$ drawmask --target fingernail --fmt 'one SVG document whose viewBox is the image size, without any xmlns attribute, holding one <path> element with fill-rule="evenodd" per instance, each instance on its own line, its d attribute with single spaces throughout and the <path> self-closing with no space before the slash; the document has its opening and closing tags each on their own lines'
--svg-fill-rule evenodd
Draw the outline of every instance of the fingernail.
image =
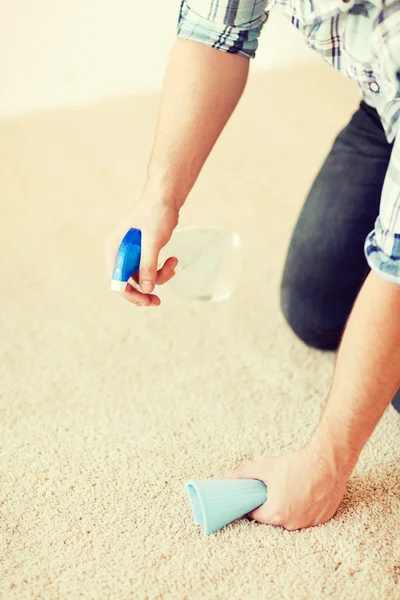
<svg viewBox="0 0 400 600">
<path fill-rule="evenodd" d="M 142 281 L 140 285 L 141 291 L 144 293 L 151 293 L 151 292 L 153 289 L 153 285 L 151 281 L 144 280 L 146 281 Z"/>
<path fill-rule="evenodd" d="M 171 261 L 171 268 L 174 269 L 175 269 L 178 263 L 178 259 L 175 259 Z"/>
</svg>

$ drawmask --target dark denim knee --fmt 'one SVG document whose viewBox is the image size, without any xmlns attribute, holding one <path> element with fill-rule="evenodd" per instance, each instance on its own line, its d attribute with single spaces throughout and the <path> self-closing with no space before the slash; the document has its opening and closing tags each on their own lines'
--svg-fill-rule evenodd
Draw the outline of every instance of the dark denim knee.
<svg viewBox="0 0 400 600">
<path fill-rule="evenodd" d="M 316 349 L 333 351 L 337 349 L 340 343 L 343 332 L 343 328 L 329 329 L 324 326 L 323 319 L 306 300 L 293 293 L 289 286 L 282 284 L 280 292 L 280 300 L 282 312 L 288 324 L 296 335 L 301 340 L 307 345 Z"/>
<path fill-rule="evenodd" d="M 399 414 L 400 412 L 400 390 L 399 390 L 396 395 L 392 402 L 392 405 Z"/>
<path fill-rule="evenodd" d="M 282 283 L 280 293 L 281 309 L 288 324 L 299 339 L 309 346 L 321 350 L 337 350 L 340 343 L 344 328 L 339 328 L 334 330 L 326 328 L 321 323 L 318 327 L 314 324 L 317 317 L 322 321 L 324 316 L 302 298 L 301 294 L 292 290 L 290 285 Z M 393 408 L 400 414 L 400 389 L 392 401 Z"/>
</svg>

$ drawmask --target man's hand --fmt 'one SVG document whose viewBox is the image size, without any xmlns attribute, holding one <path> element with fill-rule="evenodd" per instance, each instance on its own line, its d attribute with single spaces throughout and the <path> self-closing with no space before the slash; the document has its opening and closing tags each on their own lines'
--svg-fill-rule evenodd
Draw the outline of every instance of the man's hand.
<svg viewBox="0 0 400 600">
<path fill-rule="evenodd" d="M 134 279 L 140 287 L 141 292 L 128 283 L 123 297 L 137 306 L 157 306 L 161 303 L 159 297 L 151 293 L 156 285 L 162 285 L 171 279 L 174 275 L 178 260 L 174 257 L 170 257 L 158 271 L 158 259 L 160 251 L 169 241 L 174 229 L 178 223 L 178 211 L 173 204 L 152 199 L 144 195 L 133 211 L 110 235 L 105 245 L 106 261 L 108 273 L 111 278 L 116 257 L 121 241 L 128 230 L 133 227 L 142 230 L 142 247 L 140 267 Z"/>
<path fill-rule="evenodd" d="M 339 352 L 331 391 L 319 424 L 308 446 L 298 451 L 275 458 L 265 459 L 242 466 L 229 477 L 263 480 L 268 487 L 266 503 L 249 515 L 261 523 L 281 525 L 287 529 L 292 530 L 318 525 L 326 522 L 335 514 L 344 494 L 347 482 L 365 444 L 385 410 L 400 387 L 400 286 L 386 281 L 371 271 L 357 299 L 348 323 Z"/>
<path fill-rule="evenodd" d="M 336 513 L 345 492 L 349 473 L 341 471 L 330 461 L 324 460 L 309 445 L 303 449 L 274 458 L 268 458 L 242 465 L 228 477 L 262 480 L 267 486 L 267 501 L 249 514 L 250 518 L 265 524 L 281 525 L 288 530 L 295 530 L 322 524 L 329 520 Z"/>
<path fill-rule="evenodd" d="M 161 300 L 152 293 L 155 285 L 165 283 L 173 276 L 177 261 L 174 257 L 169 258 L 161 269 L 157 271 L 159 251 L 168 242 L 178 222 L 178 214 L 195 182 L 205 161 L 241 96 L 246 82 L 249 69 L 249 59 L 239 55 L 227 53 L 192 41 L 177 39 L 173 46 L 165 78 L 156 134 L 147 173 L 147 179 L 142 199 L 135 209 L 109 237 L 106 246 L 106 261 L 110 278 L 120 243 L 128 229 L 134 227 L 142 230 L 142 258 L 137 280 L 141 291 L 128 284 L 123 297 L 138 306 L 158 306 Z"/>
</svg>

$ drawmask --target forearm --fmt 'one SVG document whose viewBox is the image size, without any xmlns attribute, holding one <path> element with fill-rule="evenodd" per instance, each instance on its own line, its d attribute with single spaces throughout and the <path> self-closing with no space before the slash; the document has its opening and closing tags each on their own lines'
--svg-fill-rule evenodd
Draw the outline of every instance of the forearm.
<svg viewBox="0 0 400 600">
<path fill-rule="evenodd" d="M 331 461 L 341 470 L 350 474 L 356 463 L 364 445 L 372 433 L 383 413 L 400 387 L 400 286 L 387 282 L 372 271 L 366 281 L 358 297 L 348 322 L 338 355 L 332 386 L 326 406 L 312 441 L 311 446 L 325 459 Z"/>
<path fill-rule="evenodd" d="M 175 203 L 180 208 L 195 182 L 207 157 L 238 102 L 246 84 L 249 66 L 249 59 L 217 50 L 192 41 L 177 39 L 174 45 L 165 78 L 156 134 L 148 170 L 146 189 Z"/>
</svg>

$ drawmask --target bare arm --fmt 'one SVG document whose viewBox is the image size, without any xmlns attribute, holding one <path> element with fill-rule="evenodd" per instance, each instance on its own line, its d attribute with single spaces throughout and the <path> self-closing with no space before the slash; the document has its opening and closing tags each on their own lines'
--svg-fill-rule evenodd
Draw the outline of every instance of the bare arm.
<svg viewBox="0 0 400 600">
<path fill-rule="evenodd" d="M 371 272 L 358 296 L 347 326 L 339 352 L 331 391 L 319 425 L 310 444 L 304 448 L 275 458 L 269 458 L 243 465 L 230 476 L 244 478 L 254 478 L 264 480 L 268 487 L 268 501 L 250 514 L 260 522 L 281 525 L 290 530 L 322 524 L 329 520 L 335 513 L 345 492 L 347 482 L 363 448 L 386 408 L 400 387 L 400 286 L 386 281 L 375 272 Z"/>
<path fill-rule="evenodd" d="M 249 59 L 242 56 L 226 53 L 192 41 L 177 39 L 173 47 L 165 79 L 156 135 L 148 170 L 146 191 L 157 194 L 181 207 L 196 180 L 203 165 L 239 100 L 245 87 L 249 68 Z"/>
<path fill-rule="evenodd" d="M 326 459 L 350 474 L 356 463 L 362 449 L 385 410 L 400 387 L 400 286 L 386 281 L 381 277 L 372 271 L 368 277 L 358 297 L 348 323 L 339 352 L 332 387 L 327 404 L 314 437 L 313 443 L 323 454 Z"/>
<path fill-rule="evenodd" d="M 249 67 L 249 58 L 220 51 L 193 41 L 177 39 L 173 47 L 165 78 L 156 134 L 147 173 L 147 178 L 141 198 L 133 210 L 110 235 L 106 244 L 106 259 L 110 275 L 120 243 L 128 228 L 133 227 L 142 230 L 142 248 L 140 268 L 135 278 L 139 284 L 141 291 L 128 284 L 123 297 L 137 306 L 160 305 L 160 298 L 152 294 L 155 284 L 165 283 L 173 276 L 177 261 L 172 257 L 166 262 L 163 268 L 157 271 L 159 251 L 167 244 L 178 222 L 179 212 L 197 178 L 204 163 L 240 98 L 246 83 Z"/>
</svg>

